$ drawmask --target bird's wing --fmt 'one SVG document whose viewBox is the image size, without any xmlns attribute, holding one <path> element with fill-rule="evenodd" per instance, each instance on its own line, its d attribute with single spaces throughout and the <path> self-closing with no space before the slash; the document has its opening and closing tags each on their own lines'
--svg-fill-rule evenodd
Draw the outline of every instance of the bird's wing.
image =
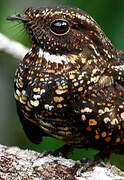
<svg viewBox="0 0 124 180">
<path fill-rule="evenodd" d="M 21 122 L 25 132 L 27 136 L 33 143 L 38 144 L 42 141 L 42 136 L 43 136 L 47 135 L 42 131 L 42 129 L 37 126 L 33 123 L 24 117 L 24 114 L 21 112 L 19 103 L 17 101 L 16 105 L 17 103 L 17 112 L 19 116 Z"/>
<path fill-rule="evenodd" d="M 122 62 L 123 64 L 124 62 L 124 52 L 123 51 L 119 51 L 119 55 L 120 59 Z"/>
<path fill-rule="evenodd" d="M 118 86 L 118 83 L 121 88 L 122 86 L 121 91 L 123 89 L 124 92 L 124 52 L 123 51 L 119 51 L 118 54 L 120 60 L 118 65 L 116 65 L 112 67 L 112 71 L 114 79 L 115 85 L 117 84 Z"/>
</svg>

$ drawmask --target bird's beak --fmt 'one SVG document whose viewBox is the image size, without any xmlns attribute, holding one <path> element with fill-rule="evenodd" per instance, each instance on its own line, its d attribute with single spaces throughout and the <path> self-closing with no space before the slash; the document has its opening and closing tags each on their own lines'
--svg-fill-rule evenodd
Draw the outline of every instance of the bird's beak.
<svg viewBox="0 0 124 180">
<path fill-rule="evenodd" d="M 11 16 L 6 17 L 8 18 L 6 19 L 12 21 L 19 20 L 23 22 L 28 20 L 27 16 L 24 14 L 15 14 Z"/>
</svg>

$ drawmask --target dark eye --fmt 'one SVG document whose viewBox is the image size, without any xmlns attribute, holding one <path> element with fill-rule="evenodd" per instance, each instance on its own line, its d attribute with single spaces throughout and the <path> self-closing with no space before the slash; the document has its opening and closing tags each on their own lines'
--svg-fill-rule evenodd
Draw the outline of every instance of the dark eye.
<svg viewBox="0 0 124 180">
<path fill-rule="evenodd" d="M 63 35 L 69 31 L 69 25 L 67 21 L 61 20 L 56 20 L 52 22 L 50 26 L 51 31 L 55 34 L 58 35 Z"/>
</svg>

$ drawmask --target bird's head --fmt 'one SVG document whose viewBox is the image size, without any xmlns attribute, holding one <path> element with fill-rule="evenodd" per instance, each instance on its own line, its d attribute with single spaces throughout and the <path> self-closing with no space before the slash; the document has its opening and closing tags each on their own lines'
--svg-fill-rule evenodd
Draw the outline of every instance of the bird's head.
<svg viewBox="0 0 124 180">
<path fill-rule="evenodd" d="M 57 53 L 62 54 L 66 54 L 70 53 L 77 54 L 81 52 L 88 53 L 90 54 L 93 48 L 97 48 L 99 49 L 97 50 L 102 49 L 112 45 L 111 44 L 110 42 L 98 25 L 90 15 L 81 10 L 76 8 L 71 8 L 56 7 L 52 8 L 41 8 L 37 9 L 33 8 L 28 8 L 23 14 L 19 14 L 8 17 L 9 20 L 20 20 L 25 24 L 26 28 L 28 31 L 29 35 L 33 42 L 33 45 L 36 46 L 40 47 L 45 51 L 55 54 Z"/>
</svg>

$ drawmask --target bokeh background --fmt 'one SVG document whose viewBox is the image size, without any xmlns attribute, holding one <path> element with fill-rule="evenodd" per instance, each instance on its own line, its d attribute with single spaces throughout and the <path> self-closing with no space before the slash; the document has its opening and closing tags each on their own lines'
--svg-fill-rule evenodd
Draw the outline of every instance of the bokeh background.
<svg viewBox="0 0 124 180">
<path fill-rule="evenodd" d="M 67 0 L 20 0 L 22 1 L 14 0 L 0 0 L 0 32 L 12 39 L 18 41 L 22 43 L 27 47 L 31 47 L 31 43 L 22 24 L 7 21 L 6 17 L 13 14 L 21 12 L 28 7 L 52 6 L 57 5 L 78 7 L 84 10 L 94 17 L 95 19 L 100 25 L 106 34 L 111 40 L 116 47 L 120 50 L 124 50 L 124 0 L 119 0 L 115 1 L 111 0 Z M 61 146 L 63 143 L 53 138 L 44 138 L 42 143 L 39 145 L 35 145 L 30 142 L 25 135 L 16 113 L 16 109 L 13 94 L 13 79 L 15 71 L 18 65 L 19 61 L 11 56 L 3 52 L 0 52 L 0 144 L 11 146 L 18 146 L 25 149 L 26 148 L 35 150 L 41 152 L 47 150 L 54 150 Z M 92 158 L 96 151 L 92 150 L 76 150 L 69 156 L 73 159 L 80 159 L 85 156 Z M 112 154 L 111 159 L 111 163 L 114 164 L 123 170 L 124 170 L 124 156 Z"/>
</svg>

